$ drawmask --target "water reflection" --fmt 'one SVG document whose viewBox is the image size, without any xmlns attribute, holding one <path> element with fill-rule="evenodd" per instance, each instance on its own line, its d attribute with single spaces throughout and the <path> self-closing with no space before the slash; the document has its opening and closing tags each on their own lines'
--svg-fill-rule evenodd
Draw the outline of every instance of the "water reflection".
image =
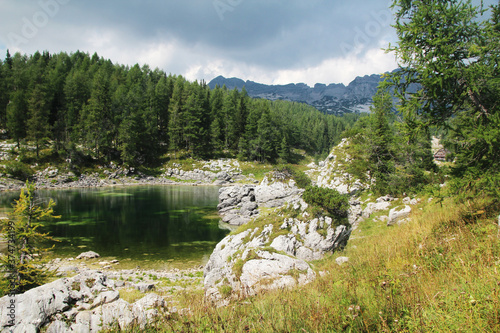
<svg viewBox="0 0 500 333">
<path fill-rule="evenodd" d="M 55 213 L 63 217 L 45 224 L 44 229 L 61 242 L 56 245 L 55 254 L 61 256 L 77 256 L 81 251 L 94 250 L 103 256 L 123 259 L 158 261 L 179 260 L 200 262 L 209 255 L 215 246 L 228 232 L 219 228 L 216 208 L 218 201 L 218 187 L 166 186 L 138 186 L 136 187 L 122 187 L 62 190 L 39 190 L 36 195 L 42 200 L 54 199 L 56 203 Z M 10 206 L 13 200 L 18 198 L 19 193 L 1 193 L 0 202 L 1 207 Z"/>
</svg>

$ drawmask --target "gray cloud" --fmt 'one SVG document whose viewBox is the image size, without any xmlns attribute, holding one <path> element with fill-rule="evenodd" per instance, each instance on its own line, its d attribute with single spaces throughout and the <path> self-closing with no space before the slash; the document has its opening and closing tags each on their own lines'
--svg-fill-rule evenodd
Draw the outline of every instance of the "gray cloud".
<svg viewBox="0 0 500 333">
<path fill-rule="evenodd" d="M 209 75 L 234 73 L 238 67 L 244 67 L 249 71 L 277 73 L 281 71 L 294 71 L 315 67 L 331 59 L 354 60 L 370 57 L 370 52 L 381 47 L 383 41 L 395 41 L 395 34 L 390 25 L 392 21 L 388 0 L 353 0 L 349 1 L 313 0 L 166 0 L 159 1 L 117 0 L 98 1 L 94 0 L 67 0 L 9 1 L 3 0 L 0 15 L 0 46 L 27 53 L 46 49 L 52 52 L 84 50 L 92 53 L 96 51 L 116 62 L 124 61 L 129 62 L 152 61 L 154 66 L 169 66 L 165 70 L 183 74 L 195 71 L 192 66 L 213 66 L 202 70 L 198 69 L 196 75 Z M 36 32 L 27 34 L 29 24 L 35 26 Z M 252 76 L 256 73 L 246 73 L 240 69 L 241 75 Z M 387 69 L 374 67 L 373 72 Z M 155 54 L 148 58 L 148 52 Z"/>
</svg>

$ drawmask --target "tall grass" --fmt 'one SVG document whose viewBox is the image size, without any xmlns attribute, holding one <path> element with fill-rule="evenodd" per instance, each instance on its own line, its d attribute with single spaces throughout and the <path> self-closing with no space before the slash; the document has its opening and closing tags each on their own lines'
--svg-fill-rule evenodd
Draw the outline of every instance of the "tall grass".
<svg viewBox="0 0 500 333">
<path fill-rule="evenodd" d="M 278 290 L 236 302 L 226 307 L 218 308 L 205 299 L 201 293 L 186 293 L 183 297 L 184 305 L 190 308 L 190 314 L 166 316 L 144 332 L 404 332 L 500 332 L 500 242 L 497 221 L 499 206 L 486 199 L 477 199 L 466 204 L 458 204 L 449 199 L 441 204 L 426 204 L 414 209 L 411 221 L 405 225 L 387 228 L 379 222 L 368 220 L 361 224 L 355 235 L 341 255 L 350 257 L 349 262 L 339 267 L 334 260 L 339 254 L 334 254 L 314 264 L 321 277 L 309 285 L 291 290 Z"/>
</svg>

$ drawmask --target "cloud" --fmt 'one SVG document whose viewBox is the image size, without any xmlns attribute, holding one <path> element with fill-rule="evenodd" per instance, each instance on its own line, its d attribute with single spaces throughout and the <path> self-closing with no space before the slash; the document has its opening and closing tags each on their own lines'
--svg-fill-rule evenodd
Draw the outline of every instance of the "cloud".
<svg viewBox="0 0 500 333">
<path fill-rule="evenodd" d="M 210 79 L 218 75 L 235 76 L 267 83 L 304 82 L 347 82 L 356 76 L 384 71 L 391 66 L 389 57 L 377 51 L 384 43 L 396 41 L 395 31 L 391 28 L 392 18 L 388 0 L 354 0 L 348 1 L 326 0 L 164 0 L 160 1 L 114 0 L 101 1 L 93 0 L 38 0 L 34 1 L 2 1 L 2 10 L 0 14 L 0 43 L 12 50 L 30 54 L 38 50 L 73 52 L 77 50 L 98 54 L 115 62 L 130 65 L 137 63 L 158 67 L 170 73 L 184 75 L 191 79 Z M 12 42 L 12 35 L 21 36 L 22 43 Z M 37 32 L 28 34 L 30 24 L 35 26 Z"/>
</svg>

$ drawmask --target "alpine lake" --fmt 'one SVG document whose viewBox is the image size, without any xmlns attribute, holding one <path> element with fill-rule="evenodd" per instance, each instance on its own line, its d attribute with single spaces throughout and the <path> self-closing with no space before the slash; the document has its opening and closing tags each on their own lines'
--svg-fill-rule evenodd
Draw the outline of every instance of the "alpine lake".
<svg viewBox="0 0 500 333">
<path fill-rule="evenodd" d="M 219 227 L 220 219 L 217 212 L 219 186 L 183 186 L 143 185 L 116 187 L 43 190 L 36 190 L 36 203 L 44 207 L 51 198 L 55 201 L 54 214 L 62 217 L 43 222 L 40 230 L 47 233 L 56 240 L 44 245 L 46 247 L 54 246 L 48 254 L 48 258 L 74 258 L 84 251 L 95 251 L 101 255 L 100 260 L 119 260 L 119 268 L 126 269 L 138 268 L 149 269 L 190 268 L 205 264 L 216 245 L 229 231 Z M 15 200 L 19 198 L 19 192 L 2 192 L 0 196 L 0 209 L 4 215 L 10 211 Z"/>
</svg>

